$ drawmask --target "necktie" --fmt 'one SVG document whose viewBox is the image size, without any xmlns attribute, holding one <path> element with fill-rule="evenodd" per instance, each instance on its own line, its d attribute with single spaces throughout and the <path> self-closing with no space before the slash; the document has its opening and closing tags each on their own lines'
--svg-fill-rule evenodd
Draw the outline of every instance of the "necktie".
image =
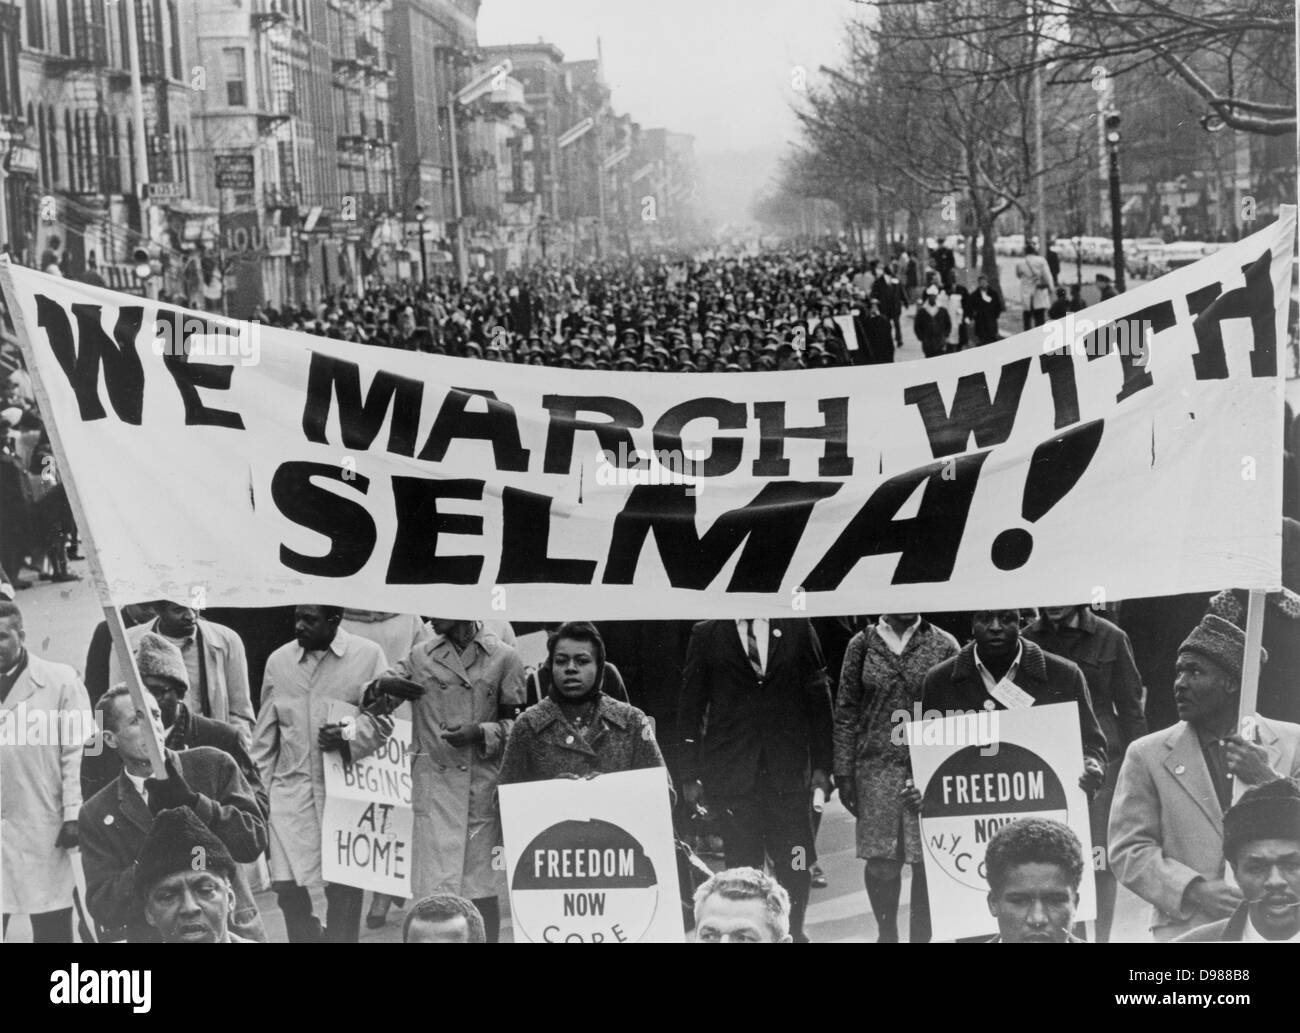
<svg viewBox="0 0 1300 1033">
<path fill-rule="evenodd" d="M 747 648 L 749 662 L 756 676 L 761 679 L 763 675 L 763 669 L 754 628 L 754 622 L 751 618 L 746 620 Z"/>
</svg>

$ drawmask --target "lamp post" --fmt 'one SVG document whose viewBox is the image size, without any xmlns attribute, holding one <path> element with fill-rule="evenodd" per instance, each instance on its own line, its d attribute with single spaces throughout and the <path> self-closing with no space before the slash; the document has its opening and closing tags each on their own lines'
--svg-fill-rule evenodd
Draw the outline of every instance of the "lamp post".
<svg viewBox="0 0 1300 1033">
<path fill-rule="evenodd" d="M 416 215 L 415 220 L 417 224 L 419 239 L 421 278 L 422 284 L 427 288 L 428 284 L 427 265 L 425 246 L 425 223 L 426 219 L 425 206 L 423 200 L 416 200 L 414 207 Z"/>
<path fill-rule="evenodd" d="M 1122 206 L 1118 148 L 1120 140 L 1120 116 L 1118 111 L 1112 108 L 1105 114 L 1105 134 L 1109 156 L 1109 193 L 1113 250 L 1114 286 L 1117 293 L 1123 293 L 1125 289 L 1125 258 L 1123 248 Z"/>
</svg>

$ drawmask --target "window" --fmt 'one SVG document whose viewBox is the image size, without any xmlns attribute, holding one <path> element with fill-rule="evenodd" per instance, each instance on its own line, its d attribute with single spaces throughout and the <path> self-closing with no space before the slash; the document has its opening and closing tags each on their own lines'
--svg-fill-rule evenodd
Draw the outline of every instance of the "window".
<svg viewBox="0 0 1300 1033">
<path fill-rule="evenodd" d="M 72 56 L 72 43 L 68 4 L 68 0 L 58 0 L 57 7 L 57 24 L 59 48 L 59 52 L 66 56 Z"/>
<path fill-rule="evenodd" d="M 240 47 L 223 48 L 223 66 L 226 83 L 227 105 L 234 107 L 243 107 L 247 105 L 247 99 L 244 60 L 244 49 Z"/>
<path fill-rule="evenodd" d="M 26 37 L 28 46 L 33 49 L 43 50 L 45 46 L 43 15 L 43 6 L 41 0 L 25 0 Z"/>
<path fill-rule="evenodd" d="M 40 159 L 40 183 L 43 188 L 48 188 L 51 183 L 51 160 L 48 155 L 45 111 L 43 107 L 39 109 L 38 120 Z"/>
<path fill-rule="evenodd" d="M 179 16 L 176 0 L 168 0 L 168 16 L 170 32 L 170 60 L 173 79 L 179 80 L 183 78 L 182 73 L 181 50 L 179 30 Z"/>
<path fill-rule="evenodd" d="M 131 64 L 129 38 L 128 5 L 119 1 L 116 5 L 119 13 L 118 24 L 119 56 L 119 67 L 130 70 Z"/>
<path fill-rule="evenodd" d="M 65 109 L 64 122 L 64 127 L 68 167 L 67 185 L 69 190 L 74 193 L 80 192 L 77 172 L 77 156 L 76 139 L 73 129 L 71 113 Z"/>
<path fill-rule="evenodd" d="M 103 144 L 104 162 L 104 192 L 114 194 L 121 193 L 120 132 L 117 116 L 113 116 L 105 131 L 107 135 L 107 141 Z"/>
</svg>

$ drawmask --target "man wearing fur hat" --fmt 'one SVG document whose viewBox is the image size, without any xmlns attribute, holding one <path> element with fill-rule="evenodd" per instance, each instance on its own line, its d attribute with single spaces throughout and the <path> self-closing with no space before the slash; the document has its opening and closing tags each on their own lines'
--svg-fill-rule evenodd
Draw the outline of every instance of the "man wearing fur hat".
<svg viewBox="0 0 1300 1033">
<path fill-rule="evenodd" d="M 136 865 L 135 887 L 143 905 L 145 921 L 165 943 L 239 943 L 254 942 L 230 930 L 237 902 L 233 886 L 237 865 L 221 840 L 212 834 L 189 806 L 160 811 L 142 847 Z"/>
<path fill-rule="evenodd" d="M 1300 788 L 1291 780 L 1281 779 L 1247 790 L 1224 816 L 1224 852 L 1245 899 L 1230 918 L 1198 928 L 1178 938 L 1178 942 L 1300 942 Z"/>
<path fill-rule="evenodd" d="M 1252 786 L 1300 774 L 1300 725 L 1256 717 L 1251 738 L 1238 734 L 1238 711 L 1245 646 L 1245 632 L 1221 618 L 1208 614 L 1180 646 L 1173 693 L 1180 721 L 1173 727 L 1141 737 L 1129 746 L 1118 777 L 1108 830 L 1110 864 L 1119 881 L 1153 905 L 1152 930 L 1157 942 L 1167 942 L 1199 926 L 1232 916 L 1242 903 L 1241 893 L 1225 881 L 1224 815 L 1232 801 L 1234 777 Z"/>
<path fill-rule="evenodd" d="M 136 644 L 136 662 L 144 687 L 158 703 L 167 749 L 179 751 L 199 746 L 209 746 L 221 750 L 234 760 L 257 799 L 263 814 L 269 814 L 267 795 L 257 769 L 237 732 L 225 723 L 193 713 L 185 701 L 189 686 L 186 664 L 178 647 L 161 635 L 147 631 Z M 83 799 L 88 800 L 119 775 L 122 763 L 116 750 L 103 748 L 101 733 L 85 747 L 81 768 Z"/>
</svg>

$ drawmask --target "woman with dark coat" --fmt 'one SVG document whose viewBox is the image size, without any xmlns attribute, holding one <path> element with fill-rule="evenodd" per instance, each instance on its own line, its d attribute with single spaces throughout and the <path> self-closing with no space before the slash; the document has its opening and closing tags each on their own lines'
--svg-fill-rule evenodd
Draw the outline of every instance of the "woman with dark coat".
<svg viewBox="0 0 1300 1033">
<path fill-rule="evenodd" d="M 834 776 L 842 803 L 856 819 L 857 856 L 865 861 L 864 881 L 879 931 L 878 942 L 898 942 L 897 916 L 903 863 L 911 866 L 912 880 L 909 942 L 927 942 L 930 937 L 930 920 L 918 817 L 899 796 L 911 776 L 909 752 L 901 727 L 914 716 L 927 671 L 958 652 L 957 640 L 919 614 L 886 614 L 850 640 L 841 668 L 834 714 Z"/>
<path fill-rule="evenodd" d="M 498 784 L 565 778 L 589 777 L 604 773 L 657 767 L 666 769 L 648 717 L 638 708 L 612 698 L 602 690 L 605 668 L 605 647 L 597 628 L 588 622 L 569 622 L 549 635 L 547 664 L 550 674 L 550 687 L 546 697 L 516 718 L 505 751 Z"/>
</svg>

